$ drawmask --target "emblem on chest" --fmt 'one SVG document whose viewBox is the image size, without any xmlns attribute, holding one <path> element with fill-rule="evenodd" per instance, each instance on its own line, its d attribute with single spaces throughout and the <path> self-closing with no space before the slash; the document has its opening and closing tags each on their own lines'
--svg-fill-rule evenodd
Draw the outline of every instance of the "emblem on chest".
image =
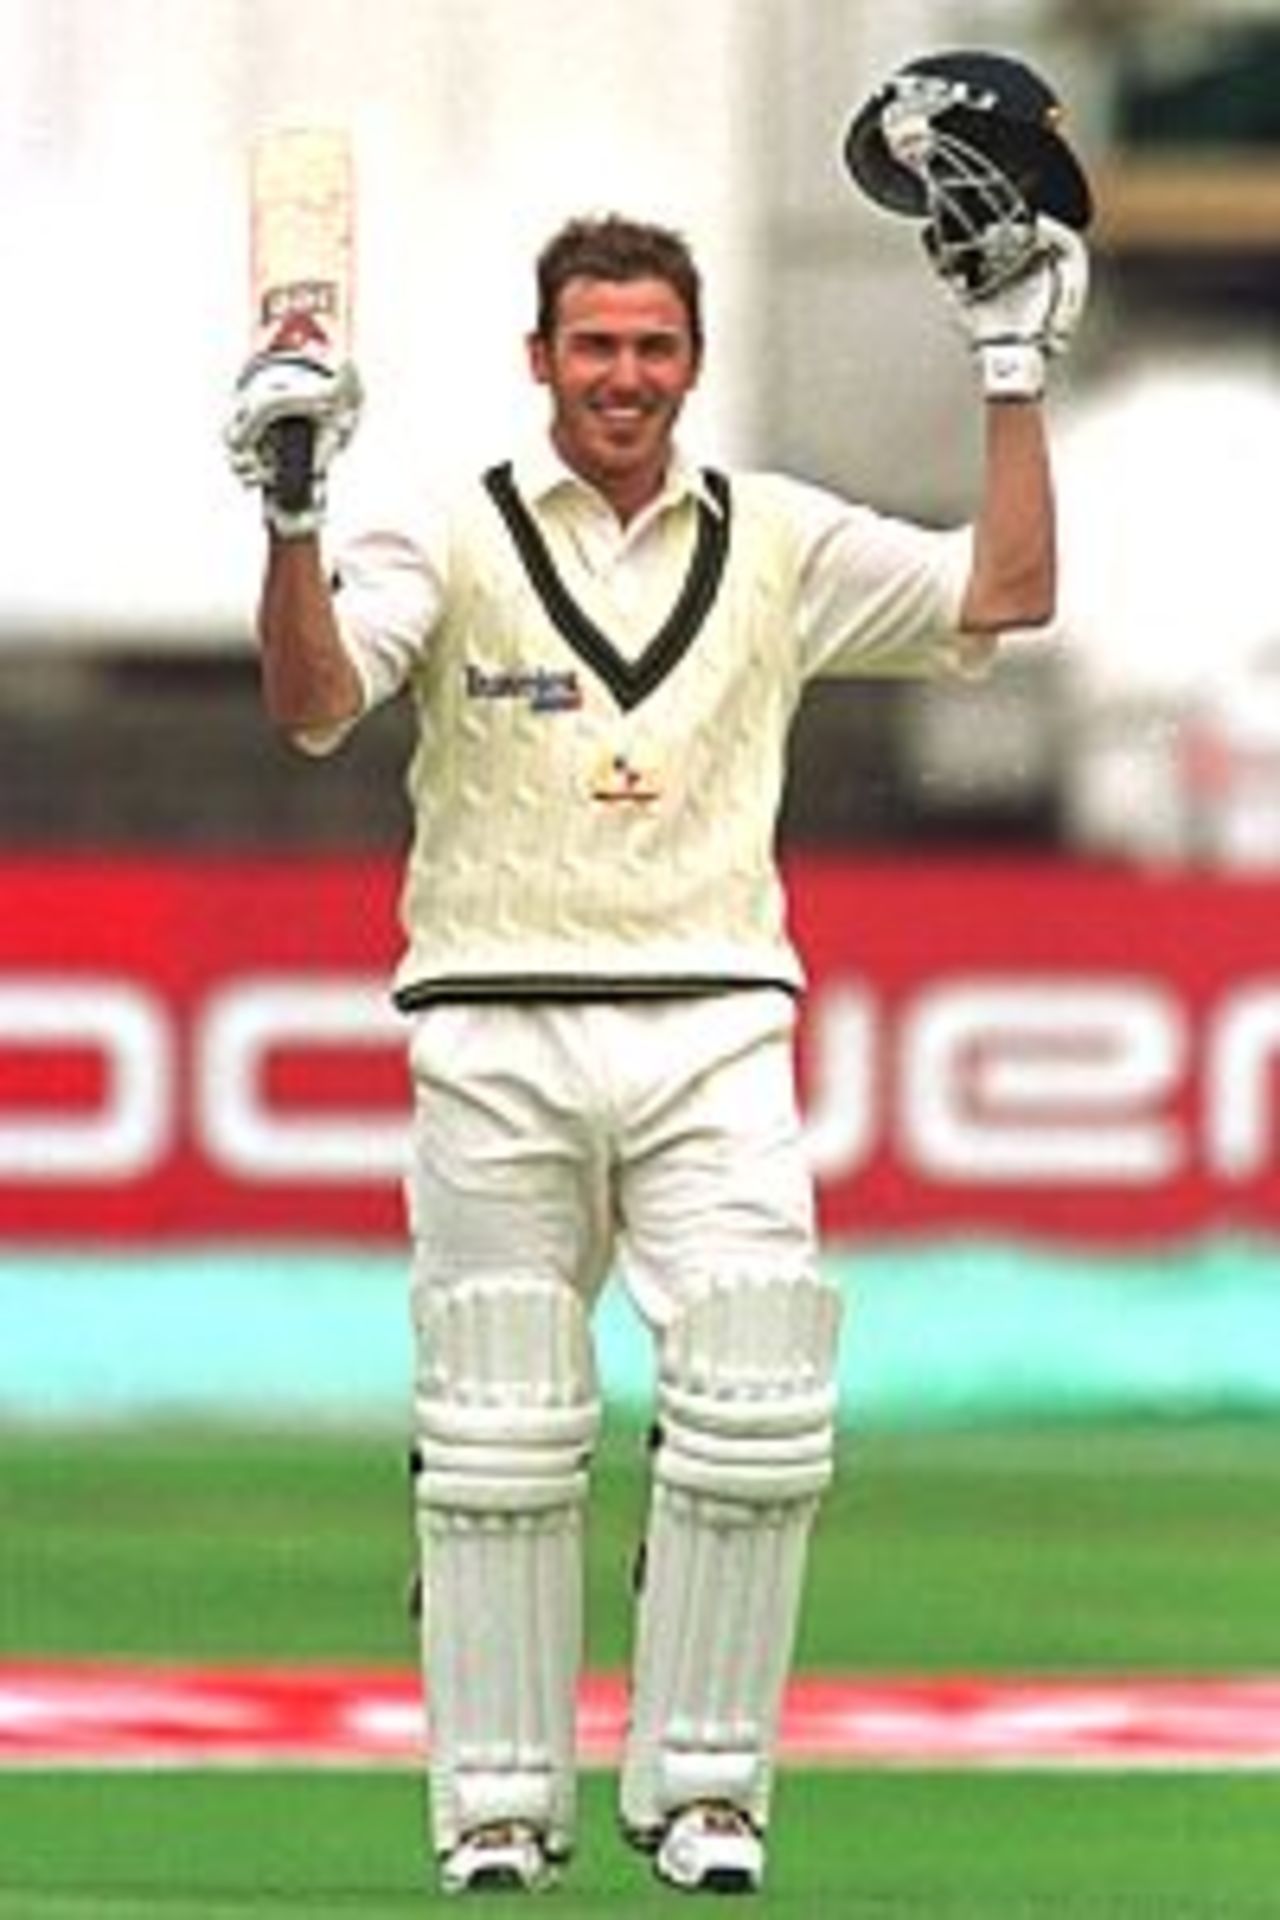
<svg viewBox="0 0 1280 1920">
<path fill-rule="evenodd" d="M 656 759 L 647 752 L 611 748 L 600 754 L 591 766 L 588 786 L 591 800 L 607 806 L 640 807 L 650 806 L 661 800 L 663 789 L 661 769 Z"/>
</svg>

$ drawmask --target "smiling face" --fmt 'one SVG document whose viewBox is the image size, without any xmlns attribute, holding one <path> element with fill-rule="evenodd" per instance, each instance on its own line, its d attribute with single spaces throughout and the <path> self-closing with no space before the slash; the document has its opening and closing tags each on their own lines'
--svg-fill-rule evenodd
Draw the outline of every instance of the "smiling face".
<svg viewBox="0 0 1280 1920">
<path fill-rule="evenodd" d="M 674 287 L 660 278 L 609 280 L 584 277 L 571 278 L 560 291 L 550 332 L 534 333 L 527 344 L 534 378 L 549 388 L 552 404 L 551 436 L 563 460 L 605 496 L 623 521 L 629 520 L 660 491 L 670 455 L 672 434 L 686 398 L 699 376 L 699 358 L 684 300 Z"/>
</svg>

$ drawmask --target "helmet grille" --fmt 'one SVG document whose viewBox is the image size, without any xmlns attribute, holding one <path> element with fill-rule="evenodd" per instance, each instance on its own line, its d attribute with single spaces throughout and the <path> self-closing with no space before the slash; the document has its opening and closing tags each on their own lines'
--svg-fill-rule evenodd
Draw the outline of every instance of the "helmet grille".
<svg viewBox="0 0 1280 1920">
<path fill-rule="evenodd" d="M 920 181 L 928 222 L 923 237 L 939 271 L 969 297 L 989 292 L 1021 271 L 1035 252 L 1035 215 L 1016 182 L 986 152 L 940 125 L 941 116 L 954 104 L 954 91 L 947 82 L 928 75 L 901 75 L 881 111 L 881 130 L 891 156 Z"/>
</svg>

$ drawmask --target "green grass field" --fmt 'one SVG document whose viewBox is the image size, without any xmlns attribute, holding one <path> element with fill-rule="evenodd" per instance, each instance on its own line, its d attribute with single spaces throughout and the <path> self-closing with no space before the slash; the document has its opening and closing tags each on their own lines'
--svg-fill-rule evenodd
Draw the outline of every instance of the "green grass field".
<svg viewBox="0 0 1280 1920">
<path fill-rule="evenodd" d="M 848 1445 L 817 1539 L 799 1664 L 814 1669 L 877 1672 L 1273 1672 L 1280 1668 L 1280 1426 L 1259 1424 L 884 1435 Z M 402 1598 L 410 1556 L 407 1487 L 397 1444 L 386 1438 L 121 1429 L 97 1434 L 0 1434 L 0 1655 L 402 1663 L 414 1653 Z M 948 1920 L 1236 1920 L 1280 1914 L 1280 1777 L 1273 1774 L 1118 1775 L 846 1770 L 784 1773 L 763 1908 L 774 1914 Z M 421 1860 L 422 1788 L 407 1772 L 121 1773 L 0 1773 L 0 1915 L 5 1920 L 201 1920 L 402 1916 L 437 1900 Z M 617 1667 L 627 1654 L 627 1575 L 642 1507 L 642 1442 L 623 1430 L 606 1444 L 597 1472 L 590 1541 L 591 1664 Z M 612 1833 L 609 1776 L 585 1778 L 582 1850 L 552 1909 L 565 1917 L 609 1912 L 627 1920 L 670 1912 L 680 1897 L 656 1889 Z M 473 1898 L 466 1910 L 501 1915 L 519 1902 Z"/>
</svg>

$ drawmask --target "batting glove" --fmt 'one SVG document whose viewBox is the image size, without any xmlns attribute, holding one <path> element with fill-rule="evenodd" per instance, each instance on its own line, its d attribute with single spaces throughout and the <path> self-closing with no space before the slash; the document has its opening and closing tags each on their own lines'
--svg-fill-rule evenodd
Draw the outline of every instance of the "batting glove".
<svg viewBox="0 0 1280 1920">
<path fill-rule="evenodd" d="M 245 485 L 261 489 L 265 522 L 279 537 L 295 539 L 314 535 L 324 521 L 327 472 L 333 457 L 348 444 L 358 425 L 364 397 L 356 367 L 347 361 L 334 370 L 302 355 L 270 354 L 250 359 L 236 384 L 231 415 L 223 435 L 233 472 Z"/>
<path fill-rule="evenodd" d="M 1088 295 L 1089 269 L 1086 247 L 1078 232 L 1044 214 L 1036 217 L 1034 243 L 1030 258 L 1010 277 L 985 290 L 975 291 L 948 274 L 941 277 L 973 349 L 985 397 L 995 400 L 1037 399 L 1044 390 L 1047 360 L 1065 354 L 1084 309 Z M 928 228 L 924 243 L 933 256 Z"/>
</svg>

